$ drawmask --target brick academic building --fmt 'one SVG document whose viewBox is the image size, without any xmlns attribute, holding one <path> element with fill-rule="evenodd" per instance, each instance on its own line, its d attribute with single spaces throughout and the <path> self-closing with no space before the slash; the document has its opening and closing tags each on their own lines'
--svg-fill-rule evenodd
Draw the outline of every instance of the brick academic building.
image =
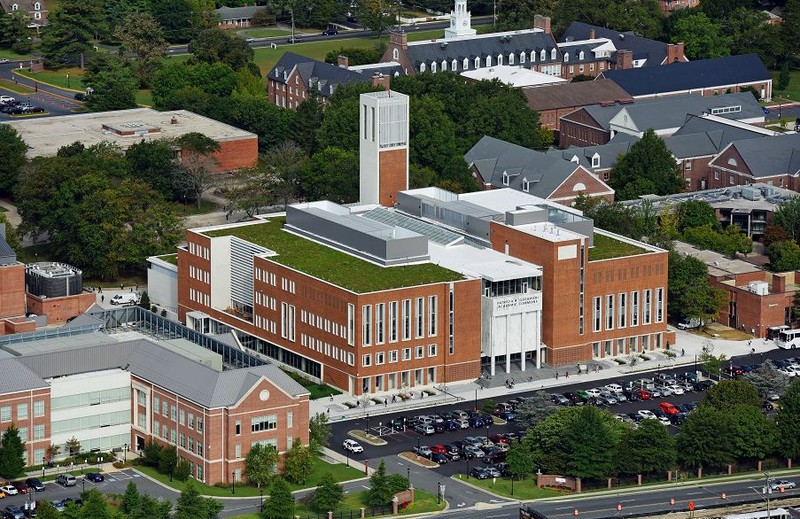
<svg viewBox="0 0 800 519">
<path fill-rule="evenodd" d="M 356 395 L 473 380 L 484 370 L 535 369 L 543 365 L 575 365 L 589 360 L 663 348 L 675 338 L 666 330 L 667 251 L 594 228 L 593 222 L 578 211 L 520 191 L 500 189 L 460 195 L 436 188 L 408 189 L 408 97 L 391 91 L 362 94 L 360 112 L 361 166 L 361 202 L 347 207 L 326 201 L 290 205 L 285 214 L 258 217 L 252 222 L 189 230 L 186 246 L 179 249 L 177 274 L 179 318 L 191 328 L 204 333 L 233 332 L 242 345 L 287 366 Z"/>
</svg>

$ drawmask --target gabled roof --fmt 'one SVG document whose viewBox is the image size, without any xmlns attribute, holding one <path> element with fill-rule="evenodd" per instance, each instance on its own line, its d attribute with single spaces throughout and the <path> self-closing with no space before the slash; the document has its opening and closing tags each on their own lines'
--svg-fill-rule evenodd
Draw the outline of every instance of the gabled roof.
<svg viewBox="0 0 800 519">
<path fill-rule="evenodd" d="M 207 408 L 213 408 L 235 405 L 263 376 L 292 397 L 308 394 L 306 390 L 273 364 L 242 368 L 220 372 L 212 368 L 144 339 L 131 341 L 55 351 L 36 355 L 24 356 L 0 362 L 0 368 L 5 373 L 2 362 L 15 362 L 21 368 L 14 378 L 0 378 L 0 393 L 7 392 L 9 388 L 28 386 L 32 388 L 48 386 L 43 379 L 116 368 L 123 368 L 138 376 Z"/>
<path fill-rule="evenodd" d="M 367 82 L 371 81 L 371 75 L 363 74 L 334 65 L 316 60 L 291 52 L 285 52 L 278 61 L 269 74 L 270 79 L 285 84 L 295 67 L 302 77 L 307 90 L 314 91 L 323 97 L 330 97 L 339 85 L 352 83 Z"/>
<path fill-rule="evenodd" d="M 630 99 L 630 95 L 612 81 L 601 79 L 601 80 L 577 82 L 558 85 L 521 89 L 527 98 L 529 107 L 534 110 L 539 111 L 585 106 L 626 99 Z"/>
<path fill-rule="evenodd" d="M 684 158 L 715 155 L 732 142 L 763 137 L 763 134 L 754 127 L 752 130 L 736 125 L 731 125 L 718 121 L 694 115 L 688 115 L 686 121 L 682 127 L 672 135 L 664 139 L 667 146 L 676 158 L 680 159 Z"/>
<path fill-rule="evenodd" d="M 465 154 L 465 159 L 468 164 L 475 167 L 483 178 L 496 187 L 507 187 L 524 192 L 523 183 L 526 179 L 530 185 L 527 193 L 545 199 L 552 195 L 555 191 L 579 166 L 560 157 L 533 150 L 485 135 L 477 144 Z M 504 172 L 509 176 L 508 186 L 503 181 Z"/>
<path fill-rule="evenodd" d="M 567 161 L 574 161 L 576 157 L 579 164 L 590 171 L 604 170 L 613 168 L 617 161 L 619 156 L 627 153 L 632 145 L 640 139 L 624 134 L 619 134 L 606 144 L 586 147 L 572 147 L 565 149 L 553 149 L 546 151 L 547 154 L 555 157 L 559 157 Z M 592 159 L 596 154 L 599 159 L 599 166 L 592 168 Z"/>
<path fill-rule="evenodd" d="M 41 388 L 47 388 L 48 384 L 36 373 L 20 362 L 15 358 L 0 359 L 0 372 L 4 374 L 0 379 L 0 394 L 12 393 L 22 391 L 28 391 Z"/>
<path fill-rule="evenodd" d="M 595 38 L 606 38 L 610 40 L 617 50 L 632 50 L 634 60 L 645 60 L 643 67 L 660 66 L 667 57 L 668 44 L 636 35 L 632 32 L 621 32 L 606 28 L 592 25 L 581 22 L 573 22 L 562 35 L 561 41 L 566 42 L 591 39 L 591 30 L 594 30 Z"/>
<path fill-rule="evenodd" d="M 7 242 L 4 236 L 4 231 L 0 231 L 0 266 L 5 265 L 15 264 L 17 262 L 16 253 L 10 246 Z"/>
<path fill-rule="evenodd" d="M 228 7 L 224 6 L 219 8 L 215 11 L 220 17 L 222 20 L 231 19 L 247 19 L 252 18 L 257 11 L 267 9 L 263 6 Z"/>
<path fill-rule="evenodd" d="M 38 11 L 43 11 L 47 10 L 46 4 L 46 0 L 0 0 L 0 11 L 7 13 L 11 13 L 13 4 L 18 4 L 18 10 L 22 12 L 31 11 L 35 11 L 35 3 L 39 1 L 41 9 Z"/>
<path fill-rule="evenodd" d="M 557 50 L 555 59 L 551 59 L 551 50 L 557 48 L 554 40 L 551 35 L 539 29 L 529 29 L 527 30 L 513 31 L 451 38 L 409 42 L 406 52 L 412 65 L 418 69 L 420 63 L 426 63 L 448 61 L 448 66 L 453 59 L 457 60 L 460 69 L 464 58 L 470 59 L 470 69 L 474 68 L 472 62 L 477 57 L 484 57 L 488 55 L 495 57 L 501 54 L 506 58 L 511 52 L 515 55 L 517 64 L 520 52 L 526 52 L 526 64 L 530 61 L 530 51 L 536 51 L 536 63 L 559 63 L 562 55 Z M 541 62 L 539 54 L 543 48 L 546 52 L 546 59 Z"/>
<path fill-rule="evenodd" d="M 800 172 L 800 134 L 791 134 L 759 138 L 733 142 L 731 145 L 743 160 L 747 168 L 754 177 L 766 177 L 787 174 L 793 175 Z M 717 162 L 719 157 L 710 162 L 725 167 L 731 167 Z"/>
<path fill-rule="evenodd" d="M 678 92 L 704 88 L 721 87 L 765 81 L 771 81 L 771 76 L 757 54 L 748 54 L 687 62 L 675 63 L 664 66 L 605 71 L 600 76 L 612 80 L 633 96 L 651 95 L 661 93 Z"/>
</svg>

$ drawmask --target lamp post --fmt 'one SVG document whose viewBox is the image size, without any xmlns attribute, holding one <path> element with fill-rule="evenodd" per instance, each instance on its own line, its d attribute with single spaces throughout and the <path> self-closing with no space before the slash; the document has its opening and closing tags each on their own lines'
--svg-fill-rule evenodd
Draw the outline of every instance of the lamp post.
<svg viewBox="0 0 800 519">
<path fill-rule="evenodd" d="M 42 478 L 46 477 L 45 476 L 46 462 L 46 457 L 43 457 L 42 460 Z"/>
<path fill-rule="evenodd" d="M 82 492 L 85 492 L 85 474 L 82 478 Z"/>
<path fill-rule="evenodd" d="M 441 504 L 442 487 L 441 482 L 437 482 L 437 504 Z"/>
<path fill-rule="evenodd" d="M 263 512 L 263 488 L 261 488 L 259 489 L 260 495 L 260 512 Z"/>
<path fill-rule="evenodd" d="M 477 411 L 478 409 L 478 391 L 479 390 L 475 389 L 474 407 L 474 411 Z"/>
<path fill-rule="evenodd" d="M 68 72 L 66 75 L 66 76 L 68 88 L 71 88 L 70 83 L 70 76 Z"/>
<path fill-rule="evenodd" d="M 366 413 L 366 417 L 365 415 L 366 420 L 366 424 L 365 433 L 368 434 L 369 434 L 369 413 Z"/>
<path fill-rule="evenodd" d="M 514 496 L 514 474 L 511 474 L 511 495 Z"/>
<path fill-rule="evenodd" d="M 235 471 L 232 471 L 231 476 L 232 474 L 232 484 L 231 488 L 232 490 L 232 494 L 235 494 Z"/>
<path fill-rule="evenodd" d="M 765 486 L 766 499 L 767 507 L 767 519 L 771 519 L 770 504 L 770 496 L 771 492 L 770 483 L 770 472 L 763 472 L 766 479 Z"/>
<path fill-rule="evenodd" d="M 128 462 L 127 461 L 127 457 L 128 445 L 126 442 L 124 445 L 124 463 Z"/>
<path fill-rule="evenodd" d="M 407 467 L 407 474 L 408 488 L 411 489 L 413 488 L 410 477 L 410 467 Z"/>
</svg>

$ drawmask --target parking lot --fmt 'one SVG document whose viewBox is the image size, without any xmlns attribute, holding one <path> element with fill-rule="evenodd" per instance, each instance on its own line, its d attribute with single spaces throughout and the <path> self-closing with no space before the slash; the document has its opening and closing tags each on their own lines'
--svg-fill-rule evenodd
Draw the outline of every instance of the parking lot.
<svg viewBox="0 0 800 519">
<path fill-rule="evenodd" d="M 37 106 L 43 108 L 46 112 L 28 115 L 41 116 L 51 116 L 64 115 L 74 113 L 74 110 L 83 108 L 82 103 L 44 92 L 36 92 L 28 94 L 20 94 L 0 87 L 0 96 L 8 96 L 13 98 L 20 103 L 28 103 L 33 106 Z M 12 120 L 15 118 L 6 113 L 0 112 L 0 120 Z"/>
<path fill-rule="evenodd" d="M 503 455 L 493 456 L 488 464 L 480 457 L 468 459 L 463 457 L 466 437 L 484 437 L 499 441 L 513 441 L 514 437 L 525 432 L 513 419 L 513 415 L 503 415 L 510 420 L 501 424 L 489 422 L 488 426 L 484 424 L 470 423 L 467 428 L 440 426 L 430 435 L 415 431 L 415 425 L 422 423 L 432 424 L 436 422 L 443 424 L 459 420 L 449 413 L 462 412 L 464 416 L 476 416 L 475 410 L 484 408 L 485 403 L 482 399 L 447 405 L 440 405 L 410 413 L 396 413 L 370 417 L 366 411 L 359 419 L 334 424 L 331 445 L 341 451 L 344 439 L 350 438 L 349 431 L 357 429 L 368 431 L 386 441 L 387 445 L 375 446 L 360 442 L 364 450 L 359 453 L 348 453 L 351 459 L 366 461 L 436 445 L 454 445 L 458 447 L 458 460 L 448 460 L 432 470 L 446 476 L 469 472 L 476 466 L 485 466 L 502 461 Z M 678 369 L 668 369 L 610 379 L 602 382 L 570 384 L 548 390 L 548 395 L 564 395 L 563 405 L 596 405 L 606 409 L 621 420 L 634 424 L 646 417 L 660 419 L 672 434 L 676 434 L 692 407 L 698 403 L 711 383 L 698 380 L 699 388 L 692 385 L 689 379 L 694 371 L 691 366 Z M 797 363 L 790 350 L 774 350 L 762 355 L 746 355 L 726 364 L 727 378 L 732 370 L 734 375 L 741 374 L 768 359 L 793 359 Z M 645 388 L 655 386 L 656 390 L 667 384 L 671 377 L 686 384 L 682 394 L 675 394 L 668 390 L 666 395 Z M 604 386 L 611 386 L 617 391 L 628 387 L 625 401 L 615 402 L 607 399 L 614 393 L 601 394 Z M 507 399 L 498 399 L 497 404 L 532 395 L 531 391 L 524 393 L 510 394 Z M 492 452 L 487 442 L 482 450 Z M 510 438 L 501 440 L 501 436 L 509 434 Z M 426 449 L 425 457 L 433 457 Z M 644 384 L 646 393 L 639 393 Z M 497 415 L 503 410 L 497 408 Z M 428 418 L 419 419 L 422 414 Z M 635 400 L 629 399 L 633 393 Z M 470 442 L 478 443 L 476 438 Z"/>
</svg>

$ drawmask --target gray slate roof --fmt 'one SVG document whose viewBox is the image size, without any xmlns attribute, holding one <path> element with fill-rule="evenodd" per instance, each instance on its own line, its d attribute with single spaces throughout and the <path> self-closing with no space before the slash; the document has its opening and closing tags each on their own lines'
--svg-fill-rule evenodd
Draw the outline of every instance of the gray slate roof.
<svg viewBox="0 0 800 519">
<path fill-rule="evenodd" d="M 675 63 L 659 67 L 649 67 L 607 71 L 603 72 L 601 76 L 614 81 L 633 96 L 639 96 L 731 85 L 746 84 L 771 80 L 770 74 L 757 54 L 747 54 L 687 62 Z"/>
<path fill-rule="evenodd" d="M 800 170 L 800 134 L 784 135 L 739 141 L 732 144 L 743 160 L 754 177 L 766 177 L 784 174 L 797 174 Z"/>
<path fill-rule="evenodd" d="M 578 165 L 565 160 L 561 157 L 533 150 L 485 135 L 479 142 L 465 154 L 465 161 L 476 168 L 482 177 L 496 187 L 509 187 L 523 192 L 523 180 L 527 179 L 530 183 L 528 193 L 546 199 L 574 172 Z M 510 174 L 509 186 L 503 184 L 503 172 Z"/>
<path fill-rule="evenodd" d="M 0 372 L 2 375 L 0 378 L 0 394 L 4 394 L 31 390 L 48 387 L 48 385 L 39 375 L 15 358 L 9 359 L 0 359 Z"/>
<path fill-rule="evenodd" d="M 145 339 L 138 339 L 119 343 L 64 350 L 0 361 L 0 372 L 5 372 L 2 362 L 14 362 L 23 368 L 11 378 L 14 386 L 4 377 L 0 379 L 0 393 L 8 391 L 7 387 L 28 385 L 27 389 L 47 386 L 43 379 L 115 368 L 126 368 L 133 374 L 208 408 L 213 408 L 234 405 L 243 397 L 262 376 L 293 397 L 308 394 L 307 390 L 274 365 L 270 364 L 220 372 L 157 345 Z"/>
<path fill-rule="evenodd" d="M 267 9 L 263 6 L 226 7 L 224 6 L 219 8 L 215 11 L 220 17 L 221 20 L 234 19 L 251 19 L 257 11 Z"/>
<path fill-rule="evenodd" d="M 562 158 L 563 160 L 572 161 L 573 157 L 577 157 L 580 165 L 590 171 L 610 169 L 615 165 L 618 159 L 619 155 L 627 153 L 632 145 L 639 140 L 637 137 L 630 136 L 625 134 L 619 133 L 606 144 L 586 147 L 572 147 L 565 149 L 552 149 L 545 152 L 549 155 Z M 599 166 L 595 168 L 592 167 L 592 159 L 595 154 L 599 155 L 600 162 Z"/>
<path fill-rule="evenodd" d="M 671 136 L 664 138 L 666 144 L 675 157 L 680 159 L 684 158 L 715 155 L 732 142 L 763 137 L 761 133 L 743 128 L 727 125 L 723 123 L 693 115 L 689 115 L 681 128 Z"/>
<path fill-rule="evenodd" d="M 634 60 L 646 60 L 642 67 L 660 66 L 667 56 L 668 44 L 636 35 L 632 32 L 621 32 L 606 28 L 592 25 L 581 22 L 573 22 L 561 36 L 561 42 L 584 40 L 589 39 L 591 30 L 595 30 L 595 38 L 608 38 L 618 50 L 632 50 Z"/>
<path fill-rule="evenodd" d="M 17 260 L 15 251 L 10 247 L 5 238 L 5 227 L 0 232 L 0 265 L 8 265 L 15 264 Z M 4 226 L 5 224 L 0 223 L 0 226 Z"/>
<path fill-rule="evenodd" d="M 285 52 L 278 61 L 269 74 L 269 78 L 285 84 L 293 69 L 297 68 L 304 81 L 307 90 L 314 91 L 323 97 L 329 97 L 340 84 L 371 82 L 371 74 L 363 74 L 324 62 L 319 61 L 291 52 Z"/>
<path fill-rule="evenodd" d="M 561 63 L 561 53 L 557 50 L 555 59 L 551 59 L 551 50 L 558 47 L 551 35 L 542 31 L 524 30 L 511 32 L 460 38 L 440 39 L 429 41 L 408 43 L 407 54 L 415 69 L 419 69 L 419 64 L 435 62 L 439 63 L 443 60 L 448 61 L 448 70 L 452 60 L 456 60 L 461 71 L 463 59 L 468 58 L 470 62 L 470 71 L 474 68 L 473 58 L 490 55 L 496 57 L 501 53 L 504 57 L 504 63 L 508 63 L 507 58 L 510 53 L 515 54 L 515 63 L 519 63 L 519 52 L 526 52 L 526 66 L 530 61 L 530 51 L 536 51 L 536 63 Z M 541 62 L 539 54 L 543 48 L 546 52 L 546 59 Z"/>
</svg>

